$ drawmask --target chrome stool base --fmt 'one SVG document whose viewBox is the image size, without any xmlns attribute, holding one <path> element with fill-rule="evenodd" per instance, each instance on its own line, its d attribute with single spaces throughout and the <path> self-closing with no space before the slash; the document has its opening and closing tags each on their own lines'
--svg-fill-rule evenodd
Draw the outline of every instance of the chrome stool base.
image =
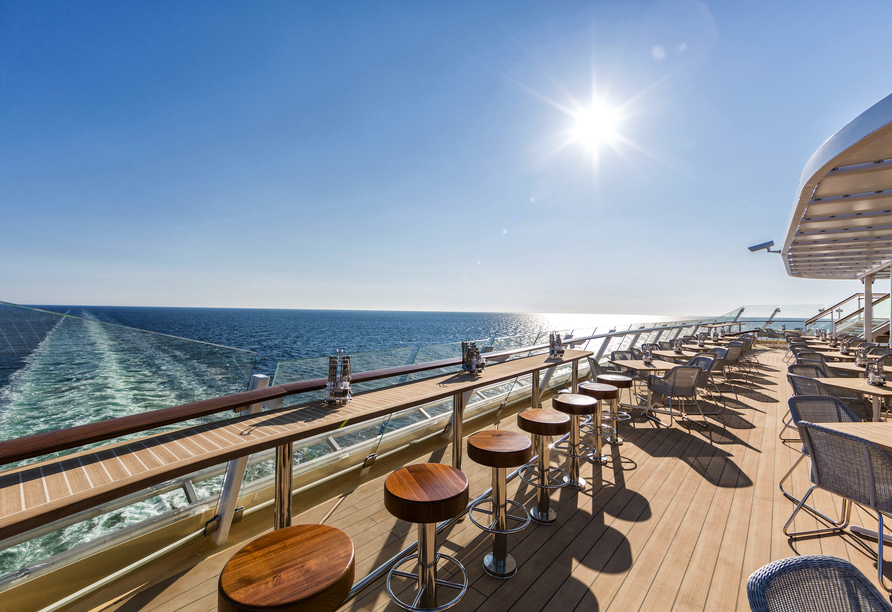
<svg viewBox="0 0 892 612">
<path fill-rule="evenodd" d="M 557 519 L 557 513 L 552 509 L 550 507 L 543 517 L 537 507 L 534 507 L 529 510 L 532 521 L 538 524 L 547 525 L 555 523 Z"/>
<path fill-rule="evenodd" d="M 516 574 L 517 569 L 515 559 L 508 553 L 505 559 L 500 562 L 495 559 L 493 554 L 489 553 L 484 557 L 483 568 L 486 573 L 491 576 L 498 579 L 507 579 Z"/>
<path fill-rule="evenodd" d="M 506 520 L 512 520 L 516 522 L 523 523 L 518 527 L 508 529 L 500 530 L 495 527 L 497 519 L 494 511 L 485 510 L 477 507 L 482 504 L 489 504 L 496 506 L 495 501 L 490 498 L 478 500 L 478 501 L 472 504 L 468 510 L 468 515 L 473 523 L 482 530 L 495 534 L 501 534 L 505 535 L 519 532 L 529 525 L 531 518 L 530 513 L 525 509 L 523 505 L 514 500 L 505 500 L 506 508 L 510 505 L 519 508 L 524 515 L 523 517 L 505 513 Z M 486 526 L 477 521 L 474 515 L 474 511 L 493 516 L 493 522 L 490 526 Z"/>
<path fill-rule="evenodd" d="M 460 590 L 458 595 L 447 603 L 434 607 L 417 607 L 426 589 L 423 583 L 420 587 L 412 603 L 401 600 L 394 592 L 391 583 L 393 576 L 405 578 L 419 582 L 419 574 L 401 571 L 398 568 L 413 560 L 418 564 L 419 554 L 414 554 L 406 557 L 390 570 L 387 576 L 386 583 L 387 590 L 393 602 L 401 608 L 410 612 L 439 612 L 449 609 L 458 603 L 465 593 L 469 585 L 468 577 L 464 567 L 456 558 L 436 552 L 435 559 L 435 565 L 442 559 L 454 564 L 461 573 L 464 581 L 460 584 L 435 578 L 436 587 L 442 587 Z"/>
</svg>

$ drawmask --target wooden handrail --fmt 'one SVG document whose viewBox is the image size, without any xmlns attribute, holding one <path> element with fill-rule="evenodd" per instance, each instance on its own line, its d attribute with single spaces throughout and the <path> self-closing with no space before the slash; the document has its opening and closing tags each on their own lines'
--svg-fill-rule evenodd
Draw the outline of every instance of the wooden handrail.
<svg viewBox="0 0 892 612">
<path fill-rule="evenodd" d="M 208 399 L 190 403 L 53 431 L 0 442 L 0 465 L 7 464 L 111 439 L 229 410 L 236 410 L 247 406 L 301 393 L 324 389 L 327 382 L 326 377 L 285 384 Z M 354 383 L 364 382 L 447 367 L 461 364 L 460 357 L 357 373 L 351 377 Z M 499 353 L 488 353 L 492 357 L 508 355 L 518 351 L 506 351 Z"/>
</svg>

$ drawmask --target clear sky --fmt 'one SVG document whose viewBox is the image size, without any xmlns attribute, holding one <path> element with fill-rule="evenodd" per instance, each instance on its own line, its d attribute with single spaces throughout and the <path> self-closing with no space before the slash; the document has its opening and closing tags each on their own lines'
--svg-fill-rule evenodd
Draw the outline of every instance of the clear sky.
<svg viewBox="0 0 892 612">
<path fill-rule="evenodd" d="M 790 279 L 777 255 L 749 253 L 746 247 L 769 240 L 783 242 L 801 168 L 825 138 L 892 91 L 891 2 L 593 2 L 24 2 L 0 1 L 0 299 L 16 303 L 596 313 L 719 314 L 743 304 L 828 303 L 860 289 L 857 282 Z M 614 124 L 596 145 L 581 131 L 594 98 Z"/>
</svg>

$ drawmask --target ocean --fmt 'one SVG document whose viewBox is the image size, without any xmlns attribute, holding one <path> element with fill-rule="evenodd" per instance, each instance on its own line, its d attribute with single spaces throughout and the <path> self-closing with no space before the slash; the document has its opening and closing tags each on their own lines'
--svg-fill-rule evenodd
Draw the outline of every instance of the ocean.
<svg viewBox="0 0 892 612">
<path fill-rule="evenodd" d="M 251 373 L 288 376 L 287 380 L 325 376 L 326 357 L 341 348 L 354 357 L 354 372 L 457 355 L 459 341 L 473 339 L 500 347 L 529 345 L 547 338 L 547 331 L 573 331 L 576 337 L 649 322 L 677 319 L 657 316 L 617 315 L 350 311 L 64 306 L 19 307 L 0 303 L 0 437 L 10 439 L 246 390 Z M 0 551 L 0 576 L 157 515 L 188 505 L 181 490 L 158 496 Z M 213 500 L 219 495 L 222 478 L 217 477 L 194 484 L 200 499 Z M 260 478 L 271 472 L 271 466 L 260 463 L 249 470 L 249 478 Z M 317 458 L 318 449 L 296 450 L 295 462 Z M 167 430 L 217 419 L 214 415 L 193 422 L 171 425 Z M 355 433 L 356 442 L 375 434 L 376 425 L 368 432 Z M 402 426 L 396 418 L 390 427 Z"/>
</svg>

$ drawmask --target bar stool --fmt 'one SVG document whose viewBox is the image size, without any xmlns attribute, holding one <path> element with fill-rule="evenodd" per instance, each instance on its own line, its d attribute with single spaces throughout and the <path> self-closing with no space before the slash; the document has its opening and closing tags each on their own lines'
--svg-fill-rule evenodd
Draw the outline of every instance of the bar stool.
<svg viewBox="0 0 892 612">
<path fill-rule="evenodd" d="M 341 530 L 326 525 L 297 525 L 276 530 L 256 538 L 236 553 L 224 566 L 218 582 L 218 612 L 260 612 L 264 611 L 289 612 L 330 612 L 340 608 L 352 588 L 355 571 L 354 545 L 350 537 Z"/>
<path fill-rule="evenodd" d="M 631 414 L 626 411 L 620 410 L 620 402 L 619 395 L 624 389 L 628 389 L 629 395 L 629 404 L 632 404 L 632 393 L 633 379 L 629 376 L 614 374 L 605 374 L 597 376 L 596 382 L 615 386 L 620 390 L 616 400 L 612 401 L 609 416 L 611 421 L 610 425 L 615 432 L 614 435 L 606 437 L 605 441 L 610 444 L 615 445 L 622 445 L 624 441 L 618 434 L 618 421 L 626 421 L 631 419 Z"/>
<path fill-rule="evenodd" d="M 604 437 L 617 434 L 615 429 L 602 424 L 602 412 L 599 404 L 604 400 L 613 403 L 617 401 L 619 391 L 617 387 L 607 384 L 587 382 L 579 385 L 579 393 L 598 400 L 598 405 L 592 414 L 588 429 L 592 436 L 594 451 L 588 458 L 592 463 L 602 465 L 610 461 L 610 457 L 602 453 Z"/>
<path fill-rule="evenodd" d="M 529 409 L 517 414 L 517 422 L 519 429 L 534 435 L 534 452 L 538 455 L 536 463 L 528 463 L 521 468 L 519 475 L 525 482 L 537 488 L 537 505 L 529 510 L 532 520 L 540 524 L 553 524 L 556 520 L 557 516 L 554 510 L 550 508 L 550 490 L 567 486 L 570 477 L 562 470 L 551 466 L 551 437 L 564 435 L 570 432 L 570 416 L 552 409 Z M 525 475 L 526 470 L 533 473 L 529 476 Z M 557 476 L 551 475 L 557 472 Z"/>
<path fill-rule="evenodd" d="M 490 498 L 476 501 L 469 509 L 470 519 L 480 528 L 493 534 L 493 548 L 491 553 L 485 556 L 483 566 L 485 572 L 491 576 L 501 579 L 508 579 L 516 573 L 516 561 L 507 551 L 507 535 L 523 530 L 530 522 L 530 515 L 522 505 L 516 501 L 506 499 L 507 480 L 505 468 L 522 466 L 532 458 L 532 446 L 530 440 L 522 434 L 514 432 L 495 430 L 484 430 L 469 436 L 467 440 L 468 457 L 479 464 L 492 468 L 492 494 Z M 493 522 L 488 526 L 481 524 L 475 517 L 475 511 L 493 516 Z M 523 513 L 523 517 L 507 514 L 508 504 L 518 507 Z M 520 526 L 508 529 L 507 519 L 522 523 Z M 482 504 L 492 504 L 492 512 L 479 508 Z"/>
<path fill-rule="evenodd" d="M 469 584 L 464 566 L 455 558 L 436 552 L 436 523 L 459 516 L 465 509 L 469 500 L 468 480 L 464 473 L 450 465 L 426 463 L 406 466 L 390 474 L 384 483 L 384 507 L 397 518 L 417 524 L 418 540 L 418 553 L 405 558 L 389 571 L 386 583 L 391 599 L 400 607 L 411 612 L 422 610 L 445 610 L 455 605 L 462 598 Z M 393 575 L 416 580 L 418 592 L 411 604 L 403 601 L 396 596 L 391 585 Z M 442 559 L 453 563 L 463 575 L 463 583 L 459 584 L 437 579 L 437 564 Z M 460 590 L 458 595 L 445 604 L 437 606 L 437 586 Z M 397 568 L 417 558 L 417 574 L 401 571 Z"/>
<path fill-rule="evenodd" d="M 593 398 L 579 394 L 568 393 L 555 395 L 552 399 L 552 408 L 570 416 L 570 426 L 569 439 L 554 444 L 554 449 L 559 453 L 569 457 L 569 481 L 567 485 L 571 488 L 579 490 L 583 489 L 587 483 L 580 477 L 579 468 L 579 459 L 588 457 L 595 450 L 592 446 L 582 443 L 580 439 L 580 424 L 579 417 L 583 415 L 592 414 L 597 410 L 598 402 Z"/>
</svg>

